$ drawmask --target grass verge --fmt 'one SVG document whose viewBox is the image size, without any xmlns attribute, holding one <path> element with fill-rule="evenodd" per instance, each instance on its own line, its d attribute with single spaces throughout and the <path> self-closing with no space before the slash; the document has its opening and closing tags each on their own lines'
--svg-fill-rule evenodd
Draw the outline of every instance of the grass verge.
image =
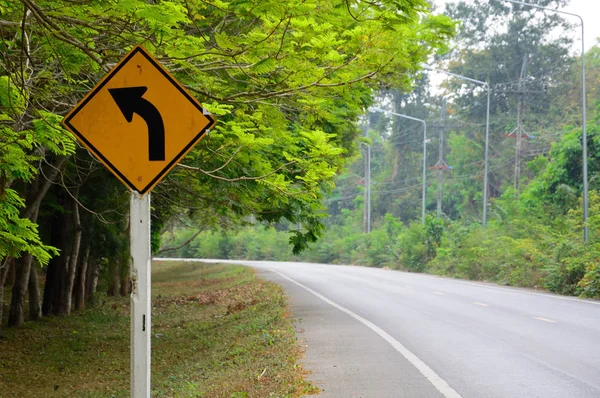
<svg viewBox="0 0 600 398">
<path fill-rule="evenodd" d="M 301 353 L 296 341 L 292 321 L 287 315 L 285 297 L 279 286 L 256 278 L 252 270 L 243 266 L 173 262 L 155 262 L 153 266 L 152 389 L 154 397 L 215 397 L 238 398 L 295 397 L 318 392 L 316 388 L 303 380 L 303 370 L 297 363 Z M 30 322 L 22 329 L 5 329 L 5 339 L 0 340 L 0 396 L 5 397 L 128 397 L 129 390 L 129 299 L 102 297 L 98 306 L 66 317 L 51 317 L 38 322 Z"/>
</svg>

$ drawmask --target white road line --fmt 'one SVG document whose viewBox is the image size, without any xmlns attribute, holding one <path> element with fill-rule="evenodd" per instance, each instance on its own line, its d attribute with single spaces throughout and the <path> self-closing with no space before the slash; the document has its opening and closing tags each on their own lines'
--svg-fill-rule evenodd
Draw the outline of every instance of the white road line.
<svg viewBox="0 0 600 398">
<path fill-rule="evenodd" d="M 557 323 L 557 321 L 541 317 L 533 317 L 533 319 L 550 323 Z"/>
<path fill-rule="evenodd" d="M 484 307 L 489 307 L 489 305 L 484 303 L 477 302 L 473 302 L 473 304 Z"/>
<path fill-rule="evenodd" d="M 440 295 L 444 295 L 444 293 L 440 292 L 436 292 L 438 291 L 434 292 L 434 294 Z"/>
<path fill-rule="evenodd" d="M 277 271 L 270 269 L 273 272 L 302 288 L 309 292 L 328 304 L 352 317 L 372 330 L 385 340 L 398 352 L 420 371 L 421 374 L 426 377 L 433 386 L 446 398 L 462 398 L 460 394 L 457 392 L 433 370 L 408 349 L 386 332 L 371 322 L 346 308 L 334 302 L 306 286 Z"/>
</svg>

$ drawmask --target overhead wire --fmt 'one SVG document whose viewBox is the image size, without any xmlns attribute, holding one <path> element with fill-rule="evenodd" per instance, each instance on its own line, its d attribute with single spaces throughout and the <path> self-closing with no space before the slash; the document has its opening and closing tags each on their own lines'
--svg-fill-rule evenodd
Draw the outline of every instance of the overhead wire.
<svg viewBox="0 0 600 398">
<path fill-rule="evenodd" d="M 402 128 L 388 133 L 388 137 L 382 137 L 382 142 L 373 152 L 377 158 L 389 152 L 385 149 L 385 145 L 407 145 L 423 141 L 421 137 L 409 138 L 414 135 L 420 133 L 421 126 L 417 123 L 406 121 L 402 121 Z M 472 134 L 473 129 L 479 129 L 487 124 L 483 122 L 479 123 L 467 120 L 469 116 L 482 111 L 488 105 L 481 101 L 480 103 L 470 108 L 465 108 L 468 112 L 458 115 L 454 115 L 447 120 L 450 125 L 446 127 L 451 131 L 459 131 L 463 130 L 468 134 Z M 514 145 L 508 140 L 499 140 L 496 145 L 490 146 L 490 167 L 487 173 L 496 173 L 515 161 L 515 155 L 506 157 L 506 151 Z M 422 189 L 422 184 L 413 184 L 422 178 L 421 175 L 400 180 L 376 182 L 372 185 L 398 187 L 390 189 L 372 189 L 373 194 L 383 195 L 404 193 L 413 190 Z M 456 175 L 456 169 L 443 179 L 447 181 L 457 181 L 474 178 L 481 178 L 483 170 L 472 173 Z M 496 129 L 496 133 L 491 132 L 493 136 L 499 134 L 498 127 L 506 123 L 507 113 L 492 114 L 489 121 L 490 127 Z M 546 145 L 540 148 L 534 148 L 524 151 L 523 156 L 528 157 L 545 154 L 551 149 Z M 539 137 L 546 141 L 550 138 L 563 135 L 564 131 L 545 133 Z M 353 200 L 360 196 L 362 192 L 353 195 L 330 199 L 328 202 L 333 201 Z M 460 165 L 460 169 L 481 166 L 484 159 Z M 436 138 L 430 131 L 438 119 L 426 119 L 428 126 L 428 138 Z M 436 181 L 430 178 L 438 172 L 434 170 L 427 170 L 426 174 L 429 180 L 427 185 L 433 185 Z M 538 101 L 548 94 L 544 92 L 533 93 L 532 101 Z M 551 78 L 565 71 L 558 69 L 550 74 L 546 74 L 544 78 Z M 503 84 L 507 86 L 510 82 L 492 85 L 492 93 L 497 92 L 497 88 Z M 381 167 L 380 162 L 375 165 L 377 171 Z M 494 95 L 492 95 L 492 107 L 494 102 Z M 408 123 L 414 123 L 411 127 Z"/>
</svg>

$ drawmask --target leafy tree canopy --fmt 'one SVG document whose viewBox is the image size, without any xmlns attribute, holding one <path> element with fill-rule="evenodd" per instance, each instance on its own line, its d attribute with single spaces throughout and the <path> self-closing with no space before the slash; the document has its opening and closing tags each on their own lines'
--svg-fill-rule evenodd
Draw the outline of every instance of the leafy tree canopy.
<svg viewBox="0 0 600 398">
<path fill-rule="evenodd" d="M 373 88 L 383 86 L 409 90 L 414 73 L 429 56 L 445 49 L 445 44 L 454 32 L 454 25 L 448 17 L 428 15 L 428 3 L 423 0 L 386 0 L 379 2 L 361 2 L 353 0 L 266 1 L 224 0 L 205 1 L 195 0 L 149 1 L 136 0 L 71 2 L 64 0 L 0 1 L 0 32 L 2 39 L 0 74 L 6 87 L 12 84 L 21 99 L 9 107 L 26 124 L 10 126 L 11 133 L 19 134 L 39 119 L 52 131 L 51 137 L 37 136 L 31 146 L 62 147 L 70 137 L 57 125 L 60 119 L 126 51 L 140 43 L 157 56 L 218 118 L 217 126 L 154 193 L 155 225 L 161 227 L 176 215 L 197 225 L 235 227 L 252 215 L 262 222 L 271 223 L 284 219 L 303 225 L 292 238 L 295 250 L 301 250 L 321 233 L 321 198 L 333 185 L 333 177 L 353 152 L 358 131 L 353 121 L 370 102 Z M 20 169 L 34 171 L 24 164 Z"/>
</svg>

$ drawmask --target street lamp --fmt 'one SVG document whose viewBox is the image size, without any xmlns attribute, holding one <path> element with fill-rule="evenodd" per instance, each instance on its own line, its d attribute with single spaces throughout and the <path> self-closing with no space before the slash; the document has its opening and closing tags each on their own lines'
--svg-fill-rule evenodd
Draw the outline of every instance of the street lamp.
<svg viewBox="0 0 600 398">
<path fill-rule="evenodd" d="M 426 149 L 427 141 L 427 126 L 425 120 L 420 119 L 390 111 L 386 111 L 380 108 L 374 107 L 370 107 L 369 111 L 373 112 L 388 113 L 400 117 L 423 123 L 423 166 L 422 189 L 422 220 L 423 226 L 425 223 L 426 193 L 426 187 L 427 153 Z"/>
<path fill-rule="evenodd" d="M 474 79 L 468 77 L 443 70 L 433 68 L 427 65 L 423 65 L 423 68 L 429 70 L 446 74 L 452 76 L 478 84 L 482 85 L 487 91 L 487 100 L 486 123 L 485 144 L 484 179 L 483 202 L 483 215 L 482 224 L 483 228 L 486 228 L 487 216 L 488 188 L 488 169 L 489 147 L 489 130 L 490 108 L 490 94 L 491 92 L 489 84 L 486 82 Z"/>
<path fill-rule="evenodd" d="M 582 84 L 582 132 L 583 164 L 583 201 L 584 241 L 587 245 L 589 239 L 588 220 L 588 178 L 587 155 L 587 144 L 586 121 L 586 90 L 585 67 L 585 61 L 584 56 L 585 52 L 584 41 L 584 22 L 582 17 L 577 14 L 558 10 L 516 0 L 495 0 L 498 1 L 503 1 L 515 4 L 523 5 L 554 12 L 577 17 L 581 23 L 581 42 Z"/>
<path fill-rule="evenodd" d="M 370 233 L 371 225 L 371 146 L 367 144 L 366 148 L 365 171 L 364 184 L 365 182 L 365 193 L 364 216 L 364 229 L 366 233 Z M 367 118 L 365 132 L 365 138 L 368 138 L 370 126 L 370 120 L 367 114 Z"/>
</svg>

